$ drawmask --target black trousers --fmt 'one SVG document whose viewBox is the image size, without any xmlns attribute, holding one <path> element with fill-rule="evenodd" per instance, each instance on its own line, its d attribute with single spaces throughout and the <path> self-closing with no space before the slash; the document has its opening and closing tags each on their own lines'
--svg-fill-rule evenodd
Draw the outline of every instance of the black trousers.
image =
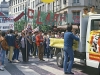
<svg viewBox="0 0 100 75">
<path fill-rule="evenodd" d="M 27 50 L 26 52 L 26 48 L 21 48 L 22 56 L 23 62 L 27 62 L 29 59 L 29 51 Z"/>
</svg>

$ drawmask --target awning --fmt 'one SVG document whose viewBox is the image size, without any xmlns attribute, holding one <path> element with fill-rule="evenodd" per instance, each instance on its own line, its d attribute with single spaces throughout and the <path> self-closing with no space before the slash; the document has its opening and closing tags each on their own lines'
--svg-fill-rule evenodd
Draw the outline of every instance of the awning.
<svg viewBox="0 0 100 75">
<path fill-rule="evenodd" d="M 67 27 L 67 25 L 61 25 L 63 26 L 59 26 L 56 28 L 61 29 L 66 29 Z M 76 25 L 72 25 L 74 29 L 78 29 L 78 26 Z"/>
</svg>

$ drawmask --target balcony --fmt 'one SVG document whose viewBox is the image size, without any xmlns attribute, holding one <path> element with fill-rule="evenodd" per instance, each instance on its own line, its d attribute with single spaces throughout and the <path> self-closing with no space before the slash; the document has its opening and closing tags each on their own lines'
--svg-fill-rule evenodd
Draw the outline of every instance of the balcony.
<svg viewBox="0 0 100 75">
<path fill-rule="evenodd" d="M 72 6 L 81 6 L 81 3 L 72 3 Z"/>
</svg>

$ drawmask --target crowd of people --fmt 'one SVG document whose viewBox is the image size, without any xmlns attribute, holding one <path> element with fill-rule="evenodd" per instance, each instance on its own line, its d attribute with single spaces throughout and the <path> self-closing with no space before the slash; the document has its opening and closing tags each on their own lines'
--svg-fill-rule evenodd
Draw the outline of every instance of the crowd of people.
<svg viewBox="0 0 100 75">
<path fill-rule="evenodd" d="M 4 70 L 4 66 L 6 66 L 4 64 L 5 56 L 7 56 L 9 63 L 13 63 L 22 62 L 19 59 L 19 52 L 21 52 L 22 56 L 22 58 L 23 62 L 27 62 L 29 61 L 29 57 L 32 56 L 35 58 L 37 55 L 40 61 L 46 61 L 43 58 L 44 55 L 47 56 L 48 60 L 48 62 L 50 57 L 52 58 L 54 54 L 50 49 L 52 48 L 49 46 L 50 42 L 49 38 L 62 38 L 64 37 L 64 33 L 58 32 L 56 33 L 51 31 L 45 32 L 44 33 L 41 29 L 41 31 L 37 31 L 33 33 L 31 32 L 21 32 L 21 34 L 18 34 L 18 31 L 8 30 L 10 31 L 6 32 L 0 31 L 0 49 L 1 47 L 0 52 L 0 70 L 4 71 L 2 70 Z"/>
</svg>

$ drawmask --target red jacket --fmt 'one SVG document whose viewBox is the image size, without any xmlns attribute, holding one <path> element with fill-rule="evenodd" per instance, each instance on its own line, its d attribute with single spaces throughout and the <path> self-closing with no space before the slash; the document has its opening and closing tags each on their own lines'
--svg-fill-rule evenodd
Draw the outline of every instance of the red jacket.
<svg viewBox="0 0 100 75">
<path fill-rule="evenodd" d="M 40 43 L 43 42 L 43 36 L 37 35 L 36 38 L 36 45 L 39 46 L 40 46 Z"/>
</svg>

